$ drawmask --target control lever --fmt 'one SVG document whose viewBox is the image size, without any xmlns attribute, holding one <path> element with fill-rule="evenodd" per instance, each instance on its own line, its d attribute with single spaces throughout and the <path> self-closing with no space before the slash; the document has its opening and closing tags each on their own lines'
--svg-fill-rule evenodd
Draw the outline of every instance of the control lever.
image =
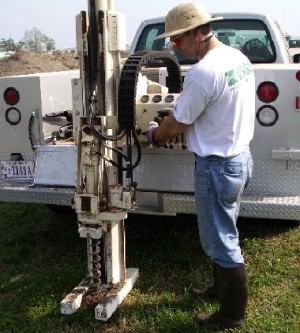
<svg viewBox="0 0 300 333">
<path fill-rule="evenodd" d="M 64 111 L 52 112 L 45 115 L 45 117 L 49 118 L 60 117 L 66 117 L 67 122 L 68 121 L 72 121 L 73 115 L 72 117 L 72 112 L 71 110 L 68 110 Z"/>
<path fill-rule="evenodd" d="M 155 117 L 154 120 L 156 122 L 159 124 L 164 120 L 162 119 L 166 116 L 169 116 L 171 114 L 172 110 L 172 108 L 167 108 L 157 111 L 158 116 Z"/>
</svg>

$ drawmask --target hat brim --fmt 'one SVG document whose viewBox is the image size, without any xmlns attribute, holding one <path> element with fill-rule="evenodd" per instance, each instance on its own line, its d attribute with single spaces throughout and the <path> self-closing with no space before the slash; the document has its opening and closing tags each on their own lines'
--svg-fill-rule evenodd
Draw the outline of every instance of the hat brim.
<svg viewBox="0 0 300 333">
<path fill-rule="evenodd" d="M 204 25 L 211 22 L 216 21 L 223 20 L 223 17 L 215 17 L 217 18 L 212 18 L 207 21 L 207 22 L 200 24 L 199 23 L 192 25 L 187 28 L 176 30 L 175 30 L 171 32 L 166 32 L 154 38 L 154 40 L 163 39 L 163 38 L 172 37 L 177 35 L 182 34 L 186 32 L 194 29 L 202 25 Z"/>
</svg>

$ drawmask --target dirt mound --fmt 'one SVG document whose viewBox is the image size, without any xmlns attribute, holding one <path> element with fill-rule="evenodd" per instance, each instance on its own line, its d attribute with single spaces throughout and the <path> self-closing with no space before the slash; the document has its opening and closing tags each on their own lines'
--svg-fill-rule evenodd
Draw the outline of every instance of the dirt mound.
<svg viewBox="0 0 300 333">
<path fill-rule="evenodd" d="M 52 54 L 43 54 L 21 51 L 16 53 L 8 58 L 0 60 L 0 77 L 7 76 L 11 76 L 28 74 L 32 74 L 44 72 L 52 72 L 70 70 L 79 68 L 79 62 L 76 58 L 73 53 L 67 52 L 59 52 Z"/>
</svg>

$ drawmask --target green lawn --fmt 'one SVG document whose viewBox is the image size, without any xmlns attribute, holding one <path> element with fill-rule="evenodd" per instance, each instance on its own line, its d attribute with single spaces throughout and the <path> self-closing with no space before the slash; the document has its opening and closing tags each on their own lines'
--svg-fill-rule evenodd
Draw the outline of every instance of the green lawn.
<svg viewBox="0 0 300 333">
<path fill-rule="evenodd" d="M 65 316 L 60 314 L 60 302 L 86 275 L 86 244 L 84 239 L 80 239 L 77 232 L 76 219 L 74 215 L 57 215 L 43 205 L 0 203 L 0 333 L 7 333 L 132 333 L 177 333 L 210 332 L 203 330 L 199 330 L 192 320 L 194 314 L 201 311 L 213 311 L 218 307 L 216 302 L 195 300 L 189 293 L 190 288 L 194 286 L 202 287 L 211 279 L 210 262 L 201 250 L 195 216 L 190 215 L 173 218 L 167 217 L 156 217 L 133 215 L 126 220 L 127 266 L 140 268 L 140 276 L 134 288 L 110 320 L 105 323 L 97 321 L 94 317 L 94 307 L 80 309 L 75 315 Z M 285 221 L 239 219 L 242 246 L 247 264 L 250 294 L 247 327 L 235 332 L 252 333 L 298 333 L 300 325 L 300 236 L 298 224 Z"/>
</svg>

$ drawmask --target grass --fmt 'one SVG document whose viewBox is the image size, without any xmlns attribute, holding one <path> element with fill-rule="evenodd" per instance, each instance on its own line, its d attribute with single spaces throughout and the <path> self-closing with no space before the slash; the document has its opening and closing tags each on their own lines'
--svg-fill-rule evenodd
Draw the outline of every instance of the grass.
<svg viewBox="0 0 300 333">
<path fill-rule="evenodd" d="M 86 276 L 86 244 L 84 239 L 80 239 L 77 232 L 75 215 L 57 215 L 44 205 L 0 203 L 0 333 L 7 333 L 88 333 L 185 333 L 210 332 L 205 330 L 199 330 L 192 320 L 194 314 L 205 311 L 210 312 L 217 309 L 217 302 L 195 300 L 188 292 L 192 286 L 202 287 L 208 283 L 211 277 L 210 262 L 202 251 L 199 240 L 195 216 L 164 217 L 130 216 L 126 221 L 127 267 L 140 267 L 140 276 L 134 288 L 116 312 L 108 322 L 100 322 L 94 319 L 94 307 L 85 308 L 70 316 L 60 314 L 59 302 Z M 247 327 L 237 332 L 245 333 L 298 333 L 300 325 L 299 315 L 300 297 L 300 240 L 299 225 L 291 222 L 262 220 L 240 219 L 239 224 L 241 243 L 247 263 L 250 297 L 249 302 Z"/>
</svg>

